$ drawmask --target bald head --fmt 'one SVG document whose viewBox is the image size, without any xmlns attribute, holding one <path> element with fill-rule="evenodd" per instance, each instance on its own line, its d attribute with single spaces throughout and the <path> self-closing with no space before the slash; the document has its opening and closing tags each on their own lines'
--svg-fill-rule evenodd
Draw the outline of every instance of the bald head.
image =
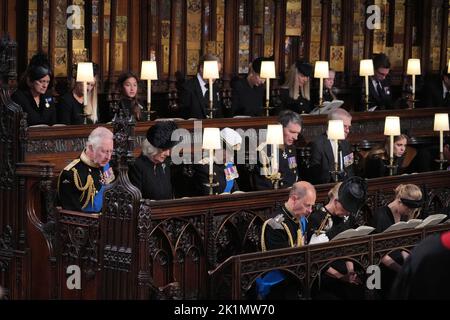
<svg viewBox="0 0 450 320">
<path fill-rule="evenodd" d="M 298 218 L 302 216 L 308 216 L 312 212 L 312 208 L 315 203 L 316 199 L 316 192 L 314 186 L 308 182 L 302 181 L 294 184 L 290 191 L 289 198 L 287 202 L 287 206 L 294 216 Z"/>
</svg>

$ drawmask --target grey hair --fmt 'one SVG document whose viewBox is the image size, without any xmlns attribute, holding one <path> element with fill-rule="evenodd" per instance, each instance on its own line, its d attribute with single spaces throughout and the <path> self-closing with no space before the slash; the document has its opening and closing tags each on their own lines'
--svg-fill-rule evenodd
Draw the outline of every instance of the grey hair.
<svg viewBox="0 0 450 320">
<path fill-rule="evenodd" d="M 152 158 L 161 151 L 160 150 L 154 146 L 146 139 L 145 139 L 142 144 L 142 153 L 145 157 L 146 156 L 151 159 Z"/>
<path fill-rule="evenodd" d="M 86 147 L 91 145 L 94 149 L 97 149 L 100 144 L 105 140 L 109 140 L 107 139 L 113 140 L 113 133 L 108 129 L 104 127 L 97 127 L 97 128 L 93 130 L 90 134 L 86 143 Z"/>
<path fill-rule="evenodd" d="M 328 116 L 328 120 L 344 120 L 344 118 L 352 119 L 352 117 L 350 113 L 344 109 L 340 108 L 337 108 L 329 113 Z"/>
<path fill-rule="evenodd" d="M 299 114 L 291 110 L 282 110 L 284 111 L 280 112 L 278 119 L 279 123 L 282 124 L 283 127 L 287 127 L 289 124 L 290 123 L 299 124 L 301 128 L 303 124 L 302 118 Z"/>
<path fill-rule="evenodd" d="M 315 195 L 316 191 L 313 185 L 308 182 L 304 181 L 301 181 L 299 182 L 294 183 L 289 193 L 289 197 L 296 196 L 300 199 L 301 199 L 307 195 L 308 191 L 314 193 Z"/>
</svg>

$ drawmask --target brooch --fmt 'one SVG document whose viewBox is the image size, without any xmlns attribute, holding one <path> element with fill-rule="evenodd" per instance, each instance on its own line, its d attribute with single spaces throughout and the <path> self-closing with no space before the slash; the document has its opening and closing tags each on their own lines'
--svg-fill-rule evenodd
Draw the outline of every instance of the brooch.
<svg viewBox="0 0 450 320">
<path fill-rule="evenodd" d="M 46 98 L 45 99 L 45 106 L 46 108 L 50 108 L 50 103 L 52 100 L 52 98 L 50 97 Z"/>
</svg>

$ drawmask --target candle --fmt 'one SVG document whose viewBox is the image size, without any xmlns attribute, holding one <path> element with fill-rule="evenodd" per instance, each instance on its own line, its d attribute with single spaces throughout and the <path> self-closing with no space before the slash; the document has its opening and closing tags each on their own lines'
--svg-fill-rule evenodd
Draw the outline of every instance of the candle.
<svg viewBox="0 0 450 320">
<path fill-rule="evenodd" d="M 270 80 L 268 77 L 266 80 L 266 100 L 269 100 L 270 98 Z"/>
<path fill-rule="evenodd" d="M 369 93 L 369 76 L 366 75 L 365 78 L 365 91 L 366 97 Z"/>
<path fill-rule="evenodd" d="M 209 175 L 213 175 L 213 149 L 209 149 Z"/>
<path fill-rule="evenodd" d="M 333 146 L 334 160 L 335 164 L 338 164 L 338 140 L 336 139 L 331 140 L 333 141 Z"/>
<path fill-rule="evenodd" d="M 148 104 L 151 104 L 151 80 L 147 80 L 147 100 Z"/>
<path fill-rule="evenodd" d="M 321 100 L 323 97 L 323 78 L 320 78 L 319 83 L 320 83 L 319 96 Z"/>
<path fill-rule="evenodd" d="M 87 95 L 87 82 L 83 82 L 83 102 L 84 106 L 87 106 L 88 102 Z"/>
<path fill-rule="evenodd" d="M 212 103 L 213 99 L 213 79 L 211 78 L 209 78 L 209 101 L 211 101 Z"/>
<path fill-rule="evenodd" d="M 394 137 L 392 134 L 390 137 L 390 157 L 393 158 L 394 158 L 394 150 L 393 152 L 394 146 Z"/>
<path fill-rule="evenodd" d="M 272 151 L 273 149 L 272 156 L 272 174 L 276 174 L 278 171 L 278 145 L 276 144 L 272 144 Z"/>
</svg>

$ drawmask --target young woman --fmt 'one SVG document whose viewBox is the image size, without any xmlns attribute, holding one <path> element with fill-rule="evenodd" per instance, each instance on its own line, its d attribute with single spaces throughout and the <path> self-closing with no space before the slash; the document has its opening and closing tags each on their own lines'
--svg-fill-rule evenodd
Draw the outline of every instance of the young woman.
<svg viewBox="0 0 450 320">
<path fill-rule="evenodd" d="M 370 151 L 366 159 L 365 174 L 367 178 L 373 178 L 385 176 L 389 176 L 389 170 L 388 166 L 390 161 L 389 148 L 389 140 L 386 140 L 384 145 L 375 148 Z M 406 157 L 406 150 L 408 138 L 405 134 L 403 134 L 394 137 L 394 165 L 398 166 L 394 170 L 394 175 L 406 173 L 408 170 L 408 166 L 411 162 L 412 159 L 408 159 L 408 161 L 405 161 Z"/>
<path fill-rule="evenodd" d="M 127 72 L 122 74 L 118 79 L 118 85 L 121 95 L 120 106 L 123 110 L 129 114 L 134 116 L 137 121 L 140 121 L 142 118 L 142 114 L 143 106 L 139 102 L 137 98 L 138 88 L 138 78 L 135 74 L 131 72 Z"/>
<path fill-rule="evenodd" d="M 81 82 L 74 82 L 72 90 L 63 95 L 61 98 L 57 109 L 58 123 L 69 125 L 77 125 L 87 123 L 92 124 L 97 123 L 98 119 L 97 87 L 97 82 L 94 78 L 94 82 L 87 82 L 87 105 L 84 107 L 84 84 Z"/>
<path fill-rule="evenodd" d="M 47 91 L 52 79 L 52 73 L 48 59 L 44 54 L 39 53 L 33 56 L 18 89 L 14 93 L 11 98 L 15 102 L 21 106 L 23 110 L 27 115 L 27 122 L 29 126 L 46 124 L 47 125 L 52 125 L 56 123 L 56 110 L 53 98 L 49 95 L 47 95 Z"/>
</svg>

